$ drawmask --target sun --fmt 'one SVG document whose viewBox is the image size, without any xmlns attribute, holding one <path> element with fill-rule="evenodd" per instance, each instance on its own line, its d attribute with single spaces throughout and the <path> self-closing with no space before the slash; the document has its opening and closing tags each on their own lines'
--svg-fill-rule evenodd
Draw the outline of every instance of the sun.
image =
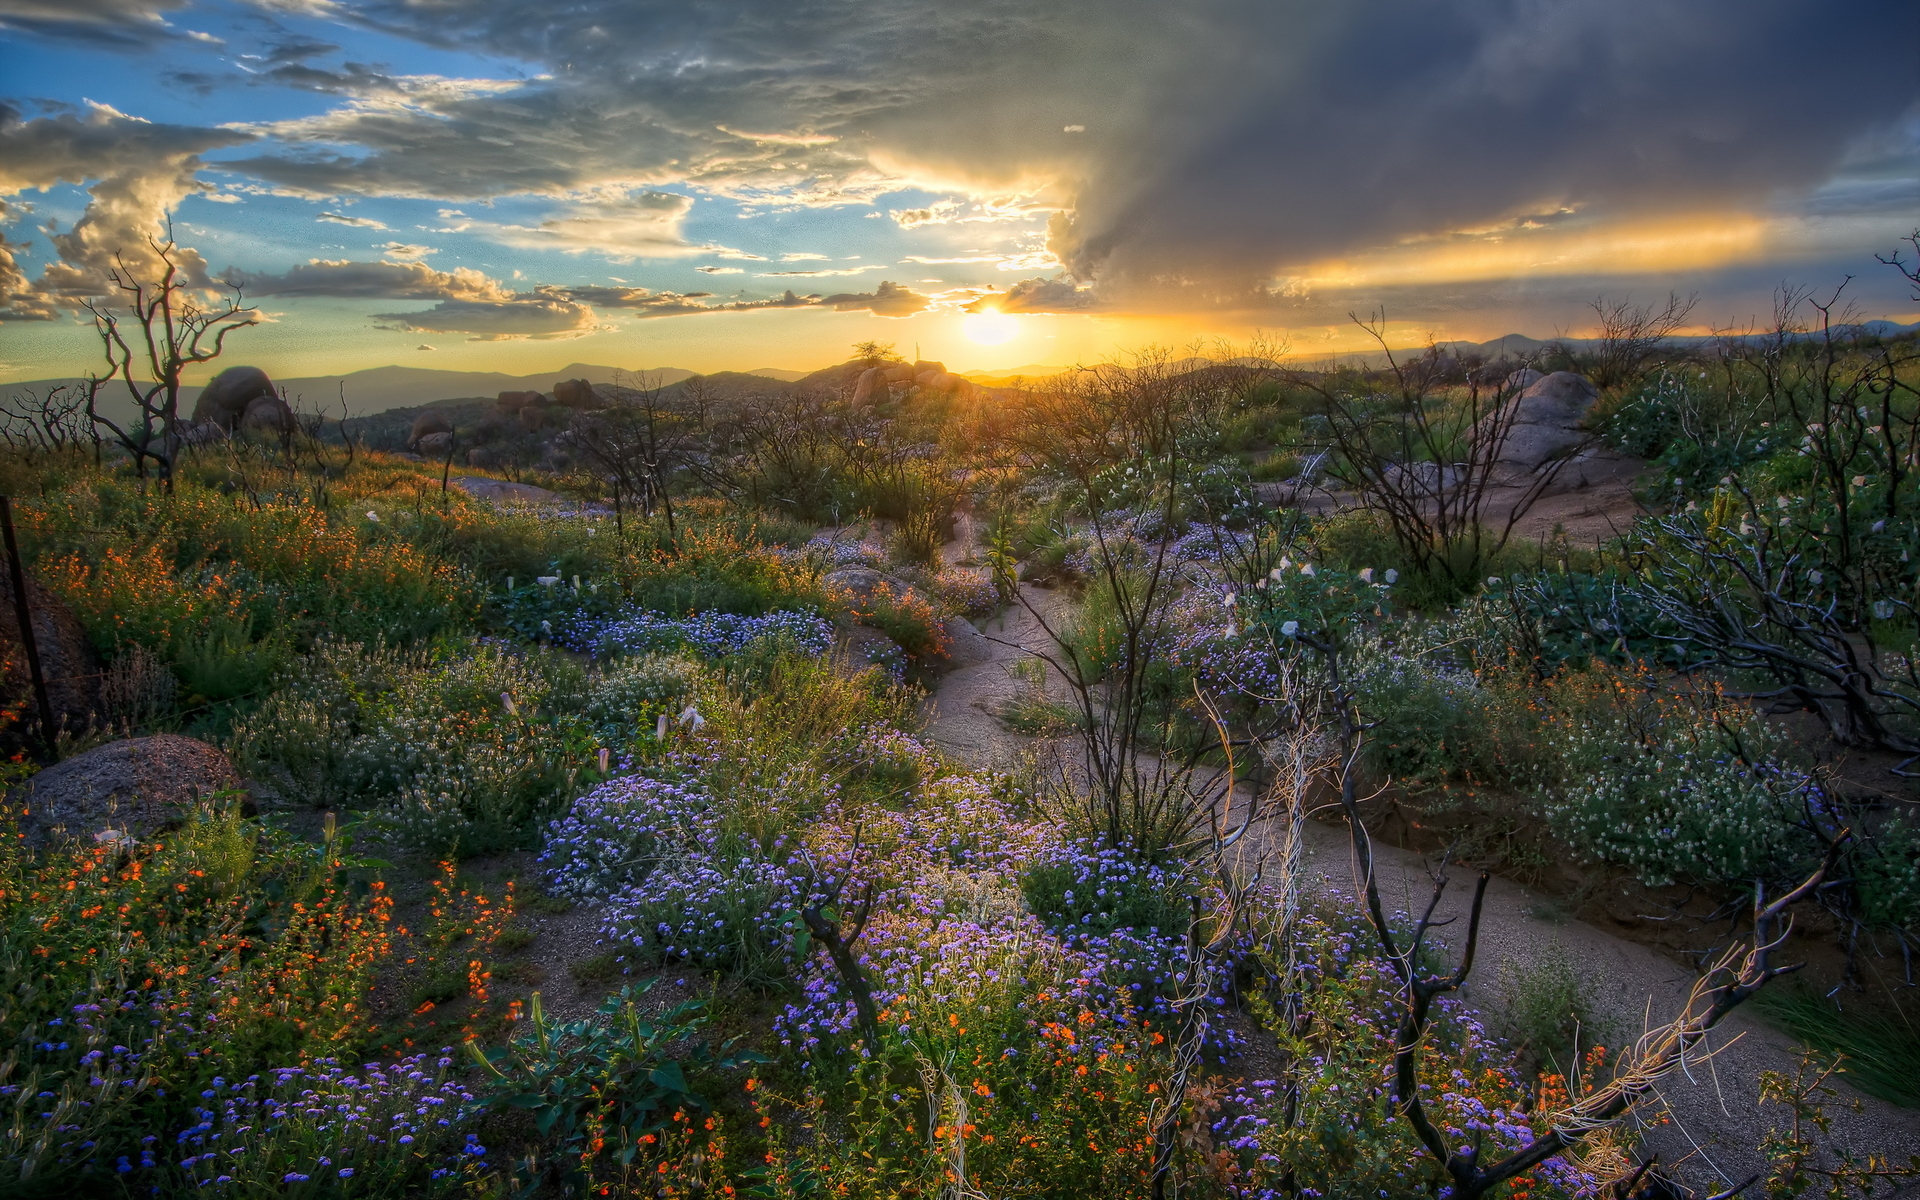
<svg viewBox="0 0 1920 1200">
<path fill-rule="evenodd" d="M 1019 322 L 1015 317 L 991 308 L 966 315 L 963 327 L 966 336 L 976 344 L 991 346 L 1004 344 L 1020 334 Z"/>
</svg>

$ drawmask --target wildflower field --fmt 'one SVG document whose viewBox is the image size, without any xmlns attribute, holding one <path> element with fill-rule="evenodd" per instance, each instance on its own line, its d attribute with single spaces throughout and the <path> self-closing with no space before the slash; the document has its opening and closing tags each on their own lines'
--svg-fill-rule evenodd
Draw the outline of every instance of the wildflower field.
<svg viewBox="0 0 1920 1200">
<path fill-rule="evenodd" d="M 1482 393 L 1529 364 L 1426 359 L 1416 395 L 1405 372 L 1197 369 L 1149 359 L 1032 393 L 937 399 L 907 384 L 857 405 L 846 388 L 735 414 L 679 413 L 688 433 L 634 495 L 590 471 L 542 475 L 547 501 L 495 503 L 449 485 L 444 465 L 356 448 L 340 430 L 185 448 L 164 482 L 102 452 L 14 443 L 3 469 L 33 601 L 71 616 L 91 710 L 44 727 L 14 631 L 7 647 L 8 836 L 0 845 L 0 1186 L 6 1196 L 1637 1197 L 1703 1195 L 1685 1164 L 1652 1164 L 1639 1139 L 1662 1122 L 1660 1087 L 1719 1019 L 1800 955 L 1824 1000 L 1794 1010 L 1813 1076 L 1726 1081 L 1777 1115 L 1751 1195 L 1879 1195 L 1920 1168 L 1912 1146 L 1825 1146 L 1827 1087 L 1914 1106 L 1911 953 L 1920 925 L 1920 814 L 1905 769 L 1920 752 L 1920 485 L 1912 468 L 1920 417 L 1912 346 L 1828 340 L 1674 352 L 1597 395 L 1590 435 L 1637 459 L 1640 516 L 1606 542 L 1485 534 L 1497 517 L 1391 491 L 1443 457 L 1377 471 L 1346 419 L 1367 405 L 1373 431 L 1424 413 L 1472 460 Z M 1493 993 L 1464 922 L 1440 938 L 1430 909 L 1385 898 L 1366 867 L 1312 884 L 1298 849 L 1309 822 L 1338 825 L 1357 865 L 1394 843 L 1429 852 L 1457 896 L 1483 870 L 1526 883 L 1581 919 L 1658 906 L 1700 974 L 1701 1007 L 1599 1035 L 1574 967 Z M 33 782 L 86 755 L 163 734 L 217 747 L 235 773 L 144 827 L 106 811 L 95 829 L 42 832 Z M 1004 670 L 992 646 L 1024 614 L 1025 709 L 1000 713 L 1010 756 L 989 764 L 943 749 L 933 695 L 960 672 Z M 1281 461 L 1326 463 L 1318 503 L 1266 490 Z"/>
</svg>

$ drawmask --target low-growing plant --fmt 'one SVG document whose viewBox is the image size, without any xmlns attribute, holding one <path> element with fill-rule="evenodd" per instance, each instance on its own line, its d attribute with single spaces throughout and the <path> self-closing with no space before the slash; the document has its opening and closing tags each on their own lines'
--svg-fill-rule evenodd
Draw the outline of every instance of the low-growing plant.
<svg viewBox="0 0 1920 1200">
<path fill-rule="evenodd" d="M 725 1073 L 762 1058 L 749 1052 L 734 1052 L 730 1043 L 716 1050 L 693 1036 L 706 1024 L 701 1001 L 685 1001 L 656 1016 L 645 1015 L 637 1001 L 651 987 L 651 980 L 608 999 L 594 1017 L 558 1025 L 547 1020 L 537 992 L 524 1029 L 499 1050 L 487 1051 L 474 1042 L 466 1043 L 472 1059 L 488 1076 L 484 1098 L 486 1104 L 529 1112 L 541 1145 L 533 1172 L 548 1182 L 581 1191 L 593 1189 L 601 1178 L 637 1167 L 642 1176 L 662 1158 L 663 1138 L 677 1125 L 712 1111 L 696 1080 L 704 1073 Z"/>
</svg>

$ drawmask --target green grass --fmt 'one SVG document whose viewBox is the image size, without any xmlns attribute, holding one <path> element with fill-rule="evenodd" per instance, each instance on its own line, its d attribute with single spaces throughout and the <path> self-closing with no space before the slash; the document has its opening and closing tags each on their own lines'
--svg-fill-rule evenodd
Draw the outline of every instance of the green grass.
<svg viewBox="0 0 1920 1200">
<path fill-rule="evenodd" d="M 1766 990 L 1755 1001 L 1756 1008 L 1767 1018 L 1813 1050 L 1843 1057 L 1841 1072 L 1860 1092 L 1904 1107 L 1920 1109 L 1920 1027 L 1902 1014 L 1889 1017 L 1849 1013 L 1836 1008 L 1831 1002 L 1804 989 L 1778 988 Z"/>
</svg>

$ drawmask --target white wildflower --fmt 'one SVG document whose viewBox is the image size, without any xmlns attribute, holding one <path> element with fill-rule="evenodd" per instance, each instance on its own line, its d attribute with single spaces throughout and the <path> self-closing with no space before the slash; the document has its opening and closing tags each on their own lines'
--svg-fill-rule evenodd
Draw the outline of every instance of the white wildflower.
<svg viewBox="0 0 1920 1200">
<path fill-rule="evenodd" d="M 1384 573 L 1385 582 L 1390 585 L 1397 583 L 1399 576 L 1397 569 L 1389 568 Z"/>
<path fill-rule="evenodd" d="M 1373 569 L 1370 567 L 1359 570 L 1358 577 L 1362 582 L 1370 584 L 1373 582 Z"/>
<path fill-rule="evenodd" d="M 1287 620 L 1281 627 L 1281 631 L 1284 636 L 1294 636 L 1298 633 L 1299 627 L 1298 621 L 1294 620 Z"/>
</svg>

